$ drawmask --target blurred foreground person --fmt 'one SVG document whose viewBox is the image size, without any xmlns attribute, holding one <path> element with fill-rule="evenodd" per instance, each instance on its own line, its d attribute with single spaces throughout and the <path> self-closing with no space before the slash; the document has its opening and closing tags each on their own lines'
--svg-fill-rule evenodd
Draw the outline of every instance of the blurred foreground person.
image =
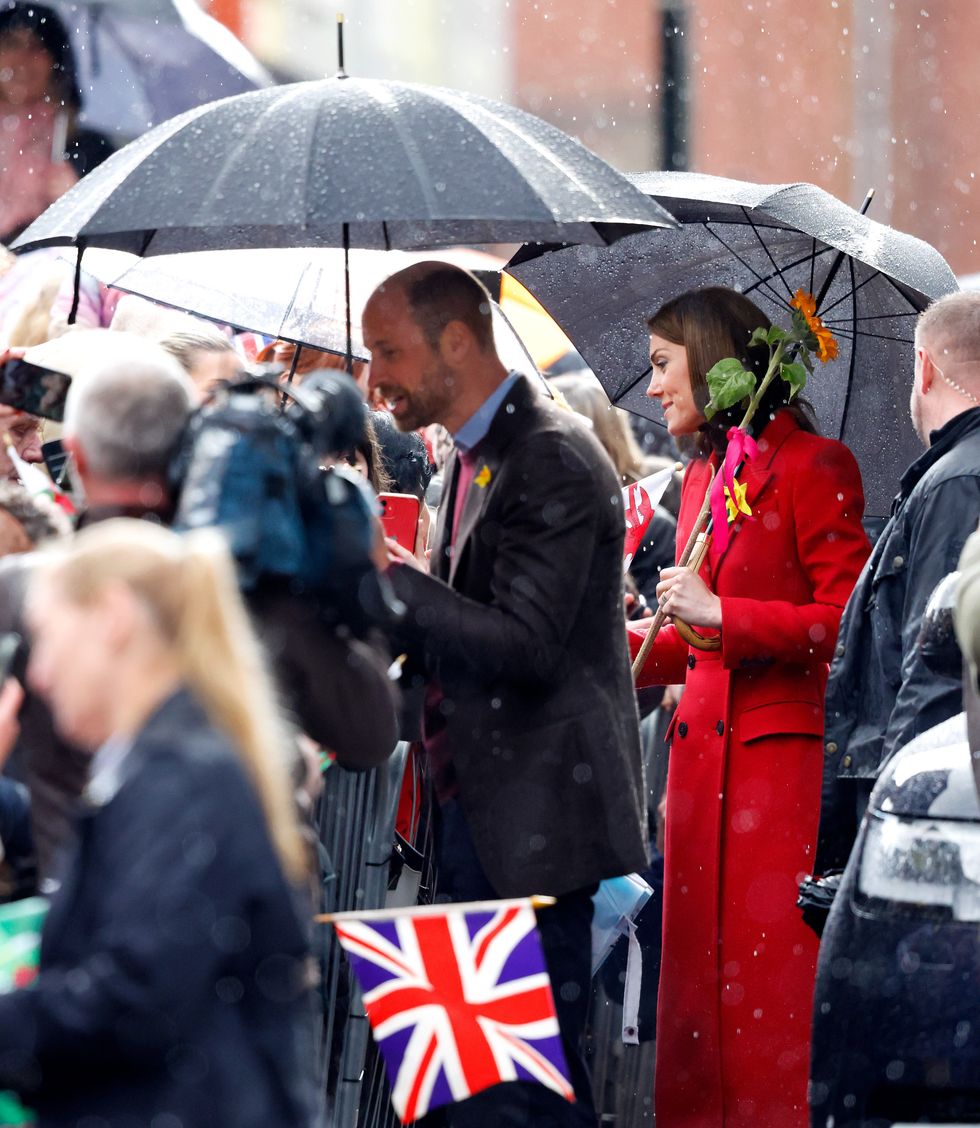
<svg viewBox="0 0 980 1128">
<path fill-rule="evenodd" d="M 295 1126 L 312 1123 L 312 1047 L 307 1037 L 306 933 L 296 892 L 305 867 L 287 772 L 288 745 L 259 649 L 237 591 L 232 563 L 220 539 L 207 533 L 184 537 L 145 523 L 120 518 L 92 528 L 38 561 L 30 583 L 27 613 L 33 640 L 28 680 L 48 700 L 61 735 L 94 757 L 73 859 L 43 929 L 39 976 L 31 987 L 0 997 L 0 1086 L 14 1089 L 37 1111 L 39 1128 L 74 1125 Z"/>
<path fill-rule="evenodd" d="M 82 127 L 78 120 L 82 99 L 67 29 L 55 9 L 38 3 L 12 3 L 8 0 L 0 5 L 0 221 L 0 237 L 6 243 L 111 152 L 111 144 L 103 134 Z"/>
</svg>

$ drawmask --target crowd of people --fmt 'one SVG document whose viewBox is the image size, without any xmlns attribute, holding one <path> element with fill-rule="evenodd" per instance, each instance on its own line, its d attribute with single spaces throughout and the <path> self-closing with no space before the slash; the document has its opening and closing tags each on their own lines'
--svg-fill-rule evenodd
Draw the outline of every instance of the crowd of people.
<svg viewBox="0 0 980 1128">
<path fill-rule="evenodd" d="M 0 1085 L 19 1090 L 47 1125 L 169 1114 L 175 1123 L 311 1123 L 318 1102 L 308 955 L 316 862 L 308 843 L 317 772 L 308 770 L 310 749 L 330 750 L 347 771 L 381 765 L 399 738 L 416 741 L 431 782 L 438 900 L 469 901 L 546 893 L 556 899 L 538 918 L 576 1103 L 528 1081 L 495 1086 L 426 1119 L 451 1125 L 596 1123 L 582 1040 L 590 1000 L 592 896 L 603 879 L 649 869 L 656 807 L 664 797 L 663 955 L 657 1018 L 656 1116 L 664 1125 L 804 1124 L 817 938 L 795 907 L 800 879 L 843 866 L 878 768 L 906 740 L 961 709 L 957 682 L 921 670 L 915 643 L 925 603 L 980 520 L 979 380 L 980 297 L 964 293 L 940 300 L 919 319 L 910 410 L 926 451 L 903 478 L 892 519 L 872 550 L 864 529 L 860 471 L 846 446 L 818 435 L 812 414 L 777 381 L 754 427 L 758 450 L 740 477 L 752 510 L 698 574 L 665 558 L 649 598 L 709 639 L 700 650 L 667 625 L 633 683 L 629 664 L 649 624 L 624 597 L 622 484 L 644 472 L 637 450 L 571 410 L 564 395 L 503 367 L 495 352 L 486 291 L 464 270 L 431 261 L 393 275 L 371 297 L 362 320 L 372 363 L 359 374 L 368 400 L 363 440 L 337 460 L 358 467 L 375 489 L 414 493 L 427 516 L 412 548 L 381 538 L 373 555 L 403 611 L 359 638 L 320 613 L 314 598 L 282 582 L 241 593 L 221 539 L 166 531 L 174 512 L 173 454 L 193 411 L 233 368 L 194 380 L 201 353 L 244 365 L 218 330 L 129 317 L 73 377 L 61 436 L 84 507 L 74 533 L 58 510 L 11 481 L 2 502 L 5 555 L 0 564 L 0 625 L 25 639 L 0 704 L 7 764 L 0 807 L 11 897 L 40 888 L 53 894 L 36 984 L 0 998 Z M 764 369 L 766 356 L 747 342 L 769 320 L 746 298 L 720 287 L 679 296 L 649 317 L 653 396 L 686 460 L 674 535 L 683 546 L 729 435 L 731 411 L 706 420 L 707 369 L 727 355 Z M 645 783 L 637 704 L 647 686 L 682 686 L 666 737 L 670 752 L 665 797 Z M 21 457 L 38 460 L 41 420 L 2 408 L 25 432 Z M 334 358 L 307 352 L 298 380 Z M 439 505 L 428 518 L 433 475 L 441 484 Z"/>
<path fill-rule="evenodd" d="M 698 570 L 675 566 L 738 421 L 736 409 L 709 412 L 708 370 L 731 356 L 762 377 L 768 349 L 749 342 L 771 322 L 748 298 L 720 286 L 679 295 L 649 316 L 652 397 L 686 466 L 673 501 L 668 494 L 624 583 L 622 488 L 650 471 L 627 425 L 584 373 L 545 382 L 507 369 L 495 351 L 489 294 L 472 274 L 441 262 L 419 262 L 391 276 L 370 296 L 361 322 L 371 364 L 353 366 L 365 403 L 359 438 L 344 450 L 316 450 L 321 475 L 359 473 L 372 493 L 414 496 L 420 519 L 408 545 L 371 524 L 370 568 L 386 608 L 355 627 L 316 591 L 273 573 L 243 585 L 227 542 L 214 531 L 175 532 L 175 455 L 195 413 L 207 412 L 250 367 L 230 331 L 120 295 L 47 255 L 0 265 L 0 367 L 54 338 L 73 376 L 60 428 L 8 404 L 0 415 L 0 632 L 17 644 L 0 702 L 0 895 L 12 901 L 39 891 L 50 898 L 35 983 L 0 996 L 0 1088 L 18 1092 L 44 1125 L 314 1125 L 321 1101 L 310 931 L 320 877 L 312 820 L 324 757 L 353 772 L 382 766 L 399 740 L 412 742 L 428 779 L 437 900 L 468 902 L 547 894 L 538 922 L 575 1103 L 527 1080 L 498 1085 L 426 1116 L 427 1126 L 596 1125 L 597 1114 L 582 1044 L 592 993 L 592 900 L 601 882 L 628 873 L 662 874 L 663 896 L 655 898 L 660 993 L 645 991 L 645 1036 L 656 1035 L 655 1113 L 662 1128 L 782 1128 L 806 1125 L 813 989 L 819 940 L 795 904 L 802 879 L 844 869 L 878 772 L 909 740 L 961 711 L 960 679 L 927 668 L 916 645 L 927 601 L 980 521 L 980 294 L 943 297 L 920 316 L 910 359 L 910 416 L 925 450 L 900 479 L 890 521 L 872 546 L 865 529 L 861 470 L 845 445 L 819 435 L 814 413 L 778 379 L 762 401 L 730 514 L 731 536 Z M 0 170 L 19 169 L 16 186 L 0 177 L 0 233 L 15 234 L 108 148 L 78 126 L 79 92 L 60 29 L 19 7 L 0 18 Z M 72 525 L 52 499 L 28 490 L 23 466 L 41 463 L 52 440 L 66 453 L 79 515 Z M 345 359 L 277 341 L 257 358 L 295 386 Z M 668 618 L 634 679 L 631 669 L 656 604 Z"/>
</svg>

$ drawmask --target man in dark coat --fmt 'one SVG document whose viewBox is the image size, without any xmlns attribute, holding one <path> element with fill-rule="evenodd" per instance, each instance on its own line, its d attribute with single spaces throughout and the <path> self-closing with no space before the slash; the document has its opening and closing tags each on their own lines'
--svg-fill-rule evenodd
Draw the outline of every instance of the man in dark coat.
<svg viewBox="0 0 980 1128">
<path fill-rule="evenodd" d="M 407 553 L 391 570 L 395 590 L 408 607 L 401 641 L 425 679 L 424 740 L 438 800 L 437 833 L 438 893 L 454 901 L 548 893 L 559 900 L 538 916 L 578 1104 L 572 1107 L 541 1086 L 517 1082 L 493 1088 L 450 1109 L 449 1124 L 595 1124 L 591 1095 L 576 1043 L 585 1020 L 590 972 L 591 895 L 601 879 L 646 867 L 640 748 L 622 612 L 623 512 L 614 469 L 597 442 L 571 413 L 559 410 L 525 378 L 503 368 L 493 346 L 489 297 L 472 275 L 444 264 L 422 262 L 392 277 L 372 295 L 363 315 L 364 339 L 371 351 L 370 385 L 384 398 L 401 430 L 439 422 L 455 437 L 430 562 L 431 575 L 412 567 Z"/>
<path fill-rule="evenodd" d="M 890 518 L 844 611 L 826 695 L 825 765 L 819 843 L 814 869 L 818 874 L 844 868 L 855 838 L 858 822 L 879 772 L 890 756 L 912 738 L 961 711 L 960 678 L 938 676 L 925 665 L 915 644 L 928 598 L 943 576 L 955 569 L 965 542 L 980 520 L 980 293 L 964 292 L 941 298 L 920 316 L 915 336 L 915 374 L 910 406 L 913 423 L 927 450 L 904 473 Z"/>
</svg>

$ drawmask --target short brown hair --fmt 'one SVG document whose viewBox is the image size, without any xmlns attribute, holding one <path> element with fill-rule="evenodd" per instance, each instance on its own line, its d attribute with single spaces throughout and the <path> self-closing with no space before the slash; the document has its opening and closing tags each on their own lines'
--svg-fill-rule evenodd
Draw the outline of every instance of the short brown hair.
<svg viewBox="0 0 980 1128">
<path fill-rule="evenodd" d="M 489 293 L 479 280 L 466 271 L 448 264 L 432 264 L 431 269 L 408 268 L 404 282 L 404 292 L 413 319 L 421 328 L 430 347 L 437 348 L 443 331 L 450 322 L 458 320 L 468 327 L 483 352 L 493 349 L 492 301 Z"/>
</svg>

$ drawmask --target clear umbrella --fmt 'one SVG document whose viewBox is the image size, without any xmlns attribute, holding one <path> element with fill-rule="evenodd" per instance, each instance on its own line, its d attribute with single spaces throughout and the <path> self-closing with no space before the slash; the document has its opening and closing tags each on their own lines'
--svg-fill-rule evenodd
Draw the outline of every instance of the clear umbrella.
<svg viewBox="0 0 980 1128">
<path fill-rule="evenodd" d="M 344 355 L 347 345 L 345 271 L 343 250 L 328 248 L 311 250 L 293 249 L 194 252 L 141 259 L 126 253 L 93 249 L 86 257 L 86 270 L 104 284 L 207 319 L 299 344 Z M 360 314 L 374 288 L 392 273 L 422 259 L 435 258 L 475 271 L 498 270 L 501 262 L 493 256 L 466 249 L 419 253 L 356 250 L 350 253 L 349 262 L 352 358 L 367 360 L 369 356 L 360 333 Z M 506 366 L 536 379 L 540 377 L 530 354 L 497 302 L 493 304 L 494 337 L 499 355 Z"/>
</svg>

